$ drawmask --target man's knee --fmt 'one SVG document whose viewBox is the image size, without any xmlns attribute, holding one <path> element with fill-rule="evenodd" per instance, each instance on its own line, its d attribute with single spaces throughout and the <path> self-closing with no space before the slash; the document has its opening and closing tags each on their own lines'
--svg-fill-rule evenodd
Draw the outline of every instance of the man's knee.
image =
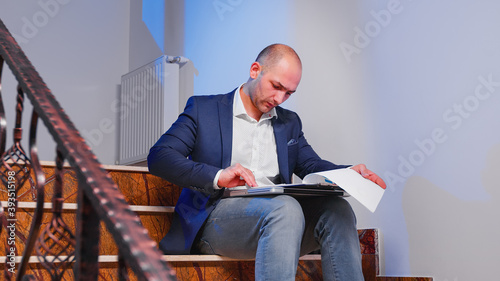
<svg viewBox="0 0 500 281">
<path fill-rule="evenodd" d="M 268 223 L 278 224 L 283 229 L 287 231 L 296 231 L 301 233 L 303 231 L 305 224 L 305 220 L 302 208 L 300 204 L 293 197 L 287 196 L 279 196 L 274 198 L 275 202 L 273 210 L 267 214 L 266 219 Z"/>
<path fill-rule="evenodd" d="M 356 217 L 354 212 L 349 202 L 343 198 L 341 197 L 330 197 L 331 201 L 327 203 L 328 216 L 336 220 L 341 220 L 346 222 L 350 222 L 354 224 L 356 224 Z"/>
</svg>

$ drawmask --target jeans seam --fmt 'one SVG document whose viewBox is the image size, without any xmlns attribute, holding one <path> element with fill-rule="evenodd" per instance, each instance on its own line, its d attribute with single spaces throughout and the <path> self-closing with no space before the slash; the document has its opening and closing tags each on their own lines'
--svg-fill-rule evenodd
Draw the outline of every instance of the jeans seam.
<svg viewBox="0 0 500 281">
<path fill-rule="evenodd" d="M 270 236 L 264 230 L 267 226 L 268 221 L 265 217 L 263 225 L 259 231 L 259 236 L 257 249 L 256 256 L 256 260 L 258 255 L 258 254 L 261 241 L 268 236 Z M 263 260 L 263 258 L 259 259 L 259 261 L 261 263 L 260 267 L 264 269 L 263 276 L 258 276 L 257 272 L 255 272 L 256 281 L 258 277 L 264 277 L 264 280 L 267 280 L 269 274 L 267 265 L 266 267 L 265 264 L 265 260 Z M 268 243 L 263 243 L 263 250 L 262 248 L 263 253 L 267 253 L 268 249 Z M 264 259 L 267 258 L 265 254 Z"/>
<path fill-rule="evenodd" d="M 339 280 L 339 276 L 337 268 L 337 265 L 335 260 L 335 256 L 333 254 L 332 256 L 333 249 L 332 244 L 331 246 L 329 242 L 328 244 L 329 251 L 328 254 L 332 265 L 334 276 L 334 280 Z"/>
</svg>

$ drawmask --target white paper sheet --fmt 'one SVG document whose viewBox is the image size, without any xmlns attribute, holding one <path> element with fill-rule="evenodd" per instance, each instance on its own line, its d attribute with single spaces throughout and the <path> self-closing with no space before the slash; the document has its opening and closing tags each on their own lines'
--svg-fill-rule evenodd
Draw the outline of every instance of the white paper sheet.
<svg viewBox="0 0 500 281">
<path fill-rule="evenodd" d="M 384 193 L 385 189 L 381 188 L 380 186 L 369 180 L 364 178 L 359 173 L 354 170 L 349 168 L 339 169 L 316 173 L 307 175 L 302 182 L 307 183 L 335 183 L 372 212 L 375 211 Z"/>
</svg>

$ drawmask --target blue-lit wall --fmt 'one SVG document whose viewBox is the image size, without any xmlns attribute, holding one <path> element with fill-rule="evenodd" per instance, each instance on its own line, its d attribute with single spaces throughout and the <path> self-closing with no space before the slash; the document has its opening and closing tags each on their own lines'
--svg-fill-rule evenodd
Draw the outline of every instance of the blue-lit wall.
<svg viewBox="0 0 500 281">
<path fill-rule="evenodd" d="M 235 1 L 185 1 L 185 56 L 192 60 L 199 74 L 195 79 L 194 90 L 195 94 L 227 93 L 248 79 L 249 67 L 261 49 L 273 42 L 292 43 L 292 33 L 290 26 L 293 20 L 291 16 L 293 8 L 289 1 L 284 0 L 272 1 L 250 1 L 239 0 Z"/>
<path fill-rule="evenodd" d="M 154 40 L 157 45 L 162 53 L 165 51 L 164 45 L 165 37 L 165 2 L 162 0 L 148 0 L 142 2 L 142 20 L 148 29 Z"/>
</svg>

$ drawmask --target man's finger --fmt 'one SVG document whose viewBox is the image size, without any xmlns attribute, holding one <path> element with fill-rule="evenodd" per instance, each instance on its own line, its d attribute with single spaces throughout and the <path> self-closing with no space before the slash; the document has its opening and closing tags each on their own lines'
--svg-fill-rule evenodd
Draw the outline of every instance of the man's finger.
<svg viewBox="0 0 500 281">
<path fill-rule="evenodd" d="M 373 173 L 374 174 L 371 174 L 367 177 L 366 178 L 370 180 L 380 186 L 381 188 L 386 189 L 386 185 L 385 183 L 380 177 Z"/>
<path fill-rule="evenodd" d="M 224 172 L 228 172 L 231 176 L 229 177 L 233 178 L 233 185 L 232 183 L 230 187 L 239 186 L 245 185 L 246 184 L 252 187 L 257 186 L 254 175 L 253 174 L 250 170 L 244 167 L 241 164 L 237 163 L 227 168 L 226 168 Z"/>
<path fill-rule="evenodd" d="M 243 167 L 243 171 L 240 175 L 243 179 L 246 184 L 252 187 L 253 187 L 257 186 L 254 175 L 253 174 L 250 170 Z"/>
</svg>

